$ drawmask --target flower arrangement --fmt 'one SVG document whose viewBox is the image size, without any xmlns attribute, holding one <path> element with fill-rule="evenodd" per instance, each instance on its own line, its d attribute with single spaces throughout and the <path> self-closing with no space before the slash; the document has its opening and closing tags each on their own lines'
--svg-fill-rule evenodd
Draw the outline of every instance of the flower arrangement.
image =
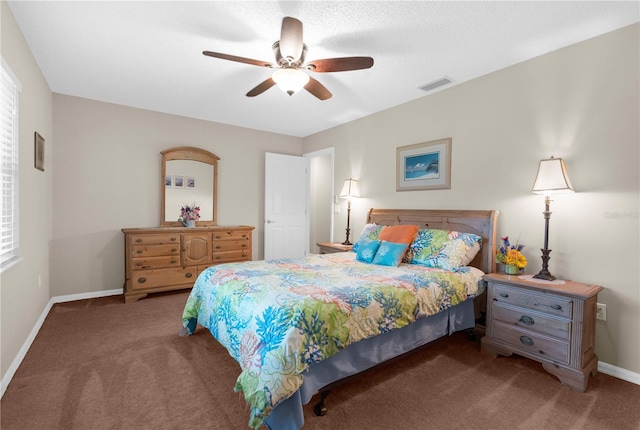
<svg viewBox="0 0 640 430">
<path fill-rule="evenodd" d="M 506 236 L 500 239 L 503 241 L 503 246 L 500 247 L 497 252 L 496 257 L 497 262 L 502 263 L 506 265 L 511 265 L 515 266 L 519 269 L 525 268 L 527 264 L 527 260 L 521 252 L 525 245 L 519 244 L 514 245 L 510 244 L 508 236 Z"/>
<path fill-rule="evenodd" d="M 184 221 L 195 220 L 199 220 L 200 216 L 199 214 L 200 208 L 196 203 L 189 205 L 185 205 L 181 207 L 180 220 Z"/>
</svg>

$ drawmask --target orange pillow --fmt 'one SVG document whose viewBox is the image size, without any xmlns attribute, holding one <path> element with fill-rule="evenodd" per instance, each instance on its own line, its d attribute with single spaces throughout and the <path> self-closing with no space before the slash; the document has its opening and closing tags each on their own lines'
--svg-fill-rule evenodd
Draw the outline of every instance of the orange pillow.
<svg viewBox="0 0 640 430">
<path fill-rule="evenodd" d="M 419 228 L 417 225 L 399 225 L 395 226 L 385 226 L 381 231 L 378 236 L 378 240 L 385 240 L 390 242 L 399 243 L 405 243 L 410 244 L 415 238 L 418 232 Z"/>
</svg>

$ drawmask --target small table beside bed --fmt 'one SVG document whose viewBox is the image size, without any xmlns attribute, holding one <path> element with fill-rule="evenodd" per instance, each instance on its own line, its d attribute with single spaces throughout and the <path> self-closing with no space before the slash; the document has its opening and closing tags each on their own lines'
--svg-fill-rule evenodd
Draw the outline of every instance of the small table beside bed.
<svg viewBox="0 0 640 430">
<path fill-rule="evenodd" d="M 304 425 L 303 408 L 317 392 L 322 392 L 321 401 L 314 409 L 320 416 L 325 410 L 323 403 L 329 388 L 343 380 L 457 331 L 475 327 L 477 300 L 484 291 L 483 274 L 495 272 L 495 257 L 497 212 L 490 210 L 422 210 L 370 209 L 366 226 L 351 251 L 319 255 L 311 254 L 303 258 L 222 264 L 208 268 L 200 274 L 186 303 L 183 315 L 184 333 L 193 333 L 198 324 L 208 329 L 240 365 L 241 372 L 233 389 L 243 393 L 250 408 L 249 427 L 285 430 L 298 430 Z"/>
</svg>

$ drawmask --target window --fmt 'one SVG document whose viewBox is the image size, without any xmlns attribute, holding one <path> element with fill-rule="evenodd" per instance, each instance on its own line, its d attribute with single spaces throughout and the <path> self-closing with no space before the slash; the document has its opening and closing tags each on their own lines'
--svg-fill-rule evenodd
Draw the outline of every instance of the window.
<svg viewBox="0 0 640 430">
<path fill-rule="evenodd" d="M 18 112 L 19 95 L 21 90 L 19 81 L 2 58 L 0 94 L 0 162 L 1 182 L 0 197 L 1 201 L 0 226 L 0 271 L 3 271 L 19 260 L 18 195 Z"/>
</svg>

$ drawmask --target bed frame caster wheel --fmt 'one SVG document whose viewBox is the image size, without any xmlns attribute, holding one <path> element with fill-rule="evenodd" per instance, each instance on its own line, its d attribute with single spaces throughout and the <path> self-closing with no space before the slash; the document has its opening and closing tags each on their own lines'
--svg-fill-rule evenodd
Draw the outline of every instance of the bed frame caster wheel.
<svg viewBox="0 0 640 430">
<path fill-rule="evenodd" d="M 318 403 L 314 406 L 314 412 L 316 416 L 322 416 L 326 415 L 327 411 L 327 409 L 324 403 L 325 399 L 326 399 L 330 392 L 330 390 L 325 390 L 327 391 L 321 391 L 320 395 L 320 399 Z"/>
<path fill-rule="evenodd" d="M 322 416 L 326 415 L 327 411 L 327 408 L 321 403 L 317 403 L 314 408 L 314 412 L 316 415 L 317 416 Z"/>
</svg>

